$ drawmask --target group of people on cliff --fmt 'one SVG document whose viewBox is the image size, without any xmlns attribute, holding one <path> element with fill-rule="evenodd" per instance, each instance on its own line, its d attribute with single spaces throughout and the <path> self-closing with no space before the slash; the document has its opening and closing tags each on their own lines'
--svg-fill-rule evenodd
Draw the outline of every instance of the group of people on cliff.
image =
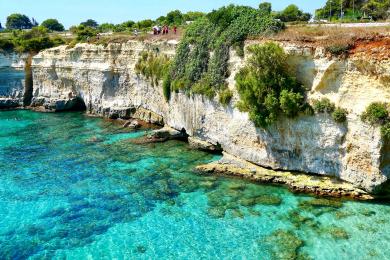
<svg viewBox="0 0 390 260">
<path fill-rule="evenodd" d="M 156 35 L 161 35 L 159 34 L 165 35 L 169 34 L 169 30 L 170 30 L 168 26 L 166 25 L 165 25 L 162 27 L 157 25 L 153 27 L 153 34 Z M 174 34 L 177 34 L 177 26 L 174 26 L 173 29 Z"/>
</svg>

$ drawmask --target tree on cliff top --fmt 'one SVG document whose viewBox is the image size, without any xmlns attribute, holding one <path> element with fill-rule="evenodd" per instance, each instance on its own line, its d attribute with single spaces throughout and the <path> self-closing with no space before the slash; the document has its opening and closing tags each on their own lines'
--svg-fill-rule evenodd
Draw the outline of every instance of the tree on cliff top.
<svg viewBox="0 0 390 260">
<path fill-rule="evenodd" d="M 287 6 L 284 10 L 276 14 L 276 18 L 277 18 L 285 22 L 302 21 L 306 21 L 310 20 L 311 16 L 311 14 L 307 13 L 305 13 L 301 10 L 296 5 L 292 4 L 288 6 Z"/>
<path fill-rule="evenodd" d="M 262 14 L 270 15 L 272 10 L 272 4 L 268 2 L 263 2 L 259 4 L 259 8 L 260 12 L 264 13 Z"/>
<path fill-rule="evenodd" d="M 31 21 L 26 15 L 15 13 L 16 14 L 12 14 L 7 17 L 6 25 L 7 29 L 30 29 L 33 27 L 33 23 Z"/>
<path fill-rule="evenodd" d="M 54 38 L 50 38 L 48 35 L 48 29 L 42 26 L 37 26 L 28 31 L 16 32 L 13 38 L 13 43 L 17 51 L 22 53 L 26 52 L 33 53 L 37 53 L 42 50 L 56 46 L 65 43 L 62 39 L 58 37 Z"/>
<path fill-rule="evenodd" d="M 99 25 L 96 21 L 92 19 L 88 19 L 87 21 L 81 23 L 80 25 L 87 26 L 85 27 L 97 28 Z"/>
<path fill-rule="evenodd" d="M 229 75 L 229 57 L 231 48 L 238 49 L 240 53 L 243 53 L 244 42 L 247 38 L 261 35 L 276 32 L 284 28 L 284 23 L 277 21 L 270 15 L 265 15 L 257 9 L 245 6 L 240 6 L 230 5 L 213 11 L 204 17 L 198 19 L 186 28 L 185 34 L 178 46 L 176 54 L 170 69 L 171 89 L 176 91 L 183 90 L 190 93 L 202 94 L 211 98 L 217 93 L 222 93 L 226 88 L 226 79 Z M 167 88 L 168 84 L 163 84 Z"/>
<path fill-rule="evenodd" d="M 59 23 L 57 19 L 48 19 L 44 21 L 43 21 L 41 25 L 42 26 L 46 28 L 51 31 L 58 31 L 60 32 L 65 30 L 64 26 L 60 23 Z"/>
<path fill-rule="evenodd" d="M 385 19 L 389 18 L 390 4 L 390 0 L 353 0 L 355 1 L 347 0 L 327 0 L 326 4 L 321 8 L 316 10 L 316 18 L 340 18 L 341 14 L 341 8 L 342 6 L 345 18 L 359 19 L 363 17 L 371 17 L 375 20 Z"/>
</svg>

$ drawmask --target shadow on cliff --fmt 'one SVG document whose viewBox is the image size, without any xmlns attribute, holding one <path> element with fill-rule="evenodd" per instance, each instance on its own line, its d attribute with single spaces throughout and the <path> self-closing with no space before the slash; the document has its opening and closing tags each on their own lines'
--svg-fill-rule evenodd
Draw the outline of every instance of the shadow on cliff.
<svg viewBox="0 0 390 260">
<path fill-rule="evenodd" d="M 301 116 L 293 119 L 287 118 L 283 118 L 266 129 L 256 128 L 259 144 L 264 146 L 272 169 L 277 170 L 284 170 L 304 172 L 309 174 L 333 176 L 338 178 L 342 168 L 342 163 L 341 161 L 345 154 L 344 150 L 339 148 L 343 145 L 347 131 L 347 125 L 335 123 L 329 115 L 323 114 L 313 116 Z M 331 132 L 334 136 L 334 144 L 327 143 L 330 139 L 326 137 Z M 266 142 L 263 140 L 271 140 Z"/>
</svg>

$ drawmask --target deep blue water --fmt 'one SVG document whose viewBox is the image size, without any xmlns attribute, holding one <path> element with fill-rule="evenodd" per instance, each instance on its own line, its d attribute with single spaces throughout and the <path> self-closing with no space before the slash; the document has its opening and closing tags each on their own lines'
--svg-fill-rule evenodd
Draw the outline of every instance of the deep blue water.
<svg viewBox="0 0 390 260">
<path fill-rule="evenodd" d="M 298 196 L 281 187 L 254 184 L 244 180 L 199 175 L 192 170 L 197 164 L 219 159 L 211 154 L 189 150 L 185 143 L 173 141 L 156 144 L 135 145 L 129 140 L 144 135 L 145 131 L 129 132 L 110 122 L 76 113 L 46 114 L 23 111 L 3 111 L 0 115 L 0 259 L 163 259 L 389 259 L 390 237 L 390 206 L 383 204 L 318 199 L 308 196 Z"/>
</svg>

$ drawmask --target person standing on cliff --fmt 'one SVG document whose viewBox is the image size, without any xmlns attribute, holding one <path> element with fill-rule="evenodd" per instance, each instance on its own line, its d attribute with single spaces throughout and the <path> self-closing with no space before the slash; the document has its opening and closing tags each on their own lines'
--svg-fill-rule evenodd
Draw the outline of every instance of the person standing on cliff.
<svg viewBox="0 0 390 260">
<path fill-rule="evenodd" d="M 177 33 L 177 26 L 175 25 L 173 29 L 174 31 L 175 36 Z"/>
</svg>

